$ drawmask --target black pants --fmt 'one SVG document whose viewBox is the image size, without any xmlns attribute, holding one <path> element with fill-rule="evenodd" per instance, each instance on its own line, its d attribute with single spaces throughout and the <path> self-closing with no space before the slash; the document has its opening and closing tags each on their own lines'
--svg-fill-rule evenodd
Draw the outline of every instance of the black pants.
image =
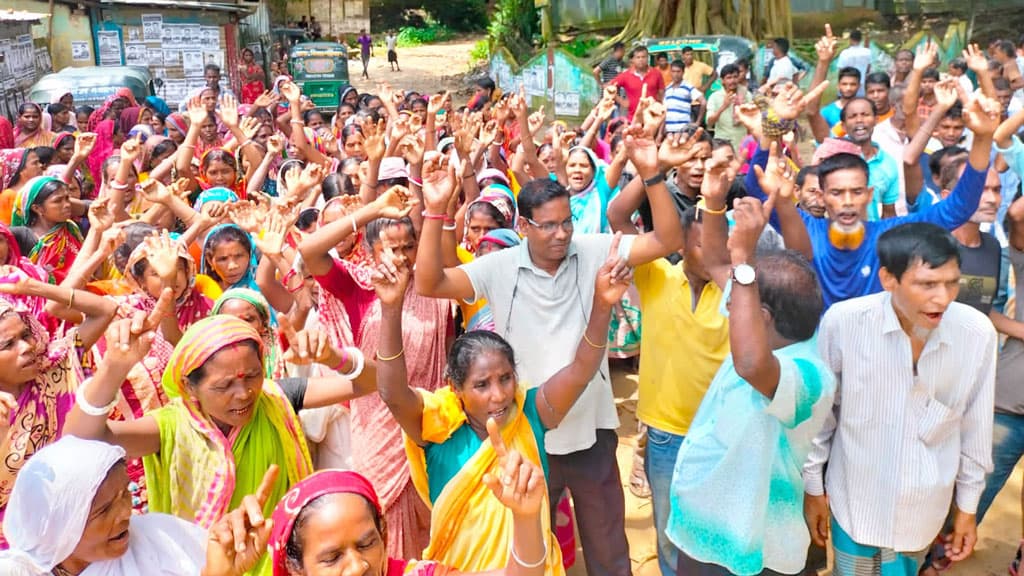
<svg viewBox="0 0 1024 576">
<path fill-rule="evenodd" d="M 731 572 L 719 565 L 702 563 L 689 557 L 684 553 L 680 551 L 678 557 L 678 562 L 676 576 L 733 576 Z M 765 569 L 757 576 L 787 576 L 771 570 Z"/>
<path fill-rule="evenodd" d="M 549 469 L 548 481 L 552 523 L 554 528 L 557 503 L 565 488 L 569 489 L 573 498 L 575 516 L 583 550 L 588 576 L 629 576 L 632 572 L 624 526 L 625 507 L 623 488 L 616 458 L 617 434 L 612 430 L 597 430 L 597 442 L 588 449 L 564 455 L 548 455 Z"/>
</svg>

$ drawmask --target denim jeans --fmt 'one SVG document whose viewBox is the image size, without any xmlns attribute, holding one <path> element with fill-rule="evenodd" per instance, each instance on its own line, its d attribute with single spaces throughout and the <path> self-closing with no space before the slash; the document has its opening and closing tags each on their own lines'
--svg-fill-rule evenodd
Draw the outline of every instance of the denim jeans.
<svg viewBox="0 0 1024 576">
<path fill-rule="evenodd" d="M 997 495 L 1003 487 L 1024 453 L 1024 415 L 1019 415 L 996 412 L 994 416 L 992 443 L 993 470 L 986 478 L 986 485 L 979 502 L 977 513 L 977 521 L 980 525 L 986 512 Z"/>
<path fill-rule="evenodd" d="M 672 478 L 678 453 L 685 437 L 647 426 L 648 441 L 644 467 L 652 493 L 653 513 L 657 538 L 657 551 L 659 567 L 663 576 L 675 576 L 678 562 L 678 550 L 665 535 L 670 508 L 670 494 Z"/>
</svg>

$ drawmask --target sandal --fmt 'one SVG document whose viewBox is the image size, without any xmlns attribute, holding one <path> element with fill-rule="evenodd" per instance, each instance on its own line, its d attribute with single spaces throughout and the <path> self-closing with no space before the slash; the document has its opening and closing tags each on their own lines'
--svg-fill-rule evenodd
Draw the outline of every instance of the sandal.
<svg viewBox="0 0 1024 576">
<path fill-rule="evenodd" d="M 651 496 L 651 490 L 644 468 L 644 459 L 638 454 L 634 454 L 632 469 L 630 474 L 629 487 L 631 493 L 638 498 L 643 499 L 649 499 Z"/>
<path fill-rule="evenodd" d="M 1024 553 L 1024 540 L 1023 538 L 1016 552 L 1015 558 L 1008 567 L 1009 576 L 1021 576 L 1022 556 Z"/>
</svg>

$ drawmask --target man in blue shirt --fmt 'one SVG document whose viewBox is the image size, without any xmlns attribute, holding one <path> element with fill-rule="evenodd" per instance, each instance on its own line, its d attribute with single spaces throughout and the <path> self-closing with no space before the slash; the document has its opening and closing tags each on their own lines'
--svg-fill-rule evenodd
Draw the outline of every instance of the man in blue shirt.
<svg viewBox="0 0 1024 576">
<path fill-rule="evenodd" d="M 903 217 L 867 222 L 867 210 L 874 191 L 870 185 L 868 164 L 863 158 L 850 154 L 838 154 L 822 161 L 818 168 L 820 184 L 824 192 L 827 217 L 821 220 L 802 213 L 813 248 L 813 263 L 821 282 L 826 307 L 849 298 L 880 292 L 882 288 L 878 276 L 879 264 L 875 248 L 877 237 L 892 227 L 909 222 L 930 222 L 952 231 L 969 220 L 976 210 L 982 193 L 992 145 L 992 136 L 999 124 L 1000 114 L 998 101 L 976 94 L 965 109 L 964 119 L 975 136 L 969 156 L 968 166 L 949 197 L 923 211 Z M 749 195 L 765 199 L 753 169 L 747 175 L 746 185 Z M 752 160 L 754 165 L 764 167 L 768 160 L 768 150 L 759 149 Z"/>
<path fill-rule="evenodd" d="M 837 90 L 837 100 L 821 110 L 821 114 L 830 129 L 840 122 L 840 115 L 843 108 L 852 98 L 857 97 L 861 86 L 861 76 L 859 71 L 853 67 L 846 67 L 839 70 Z"/>
</svg>

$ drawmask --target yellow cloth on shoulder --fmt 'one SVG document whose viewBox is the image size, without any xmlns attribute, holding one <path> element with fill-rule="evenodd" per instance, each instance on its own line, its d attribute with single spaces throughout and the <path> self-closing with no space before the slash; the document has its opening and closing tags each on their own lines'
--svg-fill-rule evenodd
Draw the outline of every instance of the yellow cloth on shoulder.
<svg viewBox="0 0 1024 576">
<path fill-rule="evenodd" d="M 430 543 L 423 555 L 424 560 L 432 560 L 465 573 L 504 569 L 510 557 L 513 534 L 513 514 L 493 494 L 483 481 L 485 473 L 499 471 L 499 462 L 489 438 L 485 438 L 477 451 L 463 466 L 461 470 L 444 488 L 432 506 L 430 501 L 425 452 L 405 434 L 405 445 L 414 487 L 432 510 Z M 432 392 L 417 390 L 423 399 L 422 437 L 425 442 L 441 444 L 466 423 L 466 416 L 460 401 L 450 386 Z M 516 450 L 527 460 L 541 467 L 539 449 L 529 423 L 521 408 L 525 400 L 525 389 L 520 386 L 516 393 L 516 411 L 500 432 L 508 450 Z M 547 536 L 548 554 L 544 573 L 549 576 L 564 576 L 560 545 L 551 530 L 547 488 L 541 510 L 542 529 Z"/>
</svg>

